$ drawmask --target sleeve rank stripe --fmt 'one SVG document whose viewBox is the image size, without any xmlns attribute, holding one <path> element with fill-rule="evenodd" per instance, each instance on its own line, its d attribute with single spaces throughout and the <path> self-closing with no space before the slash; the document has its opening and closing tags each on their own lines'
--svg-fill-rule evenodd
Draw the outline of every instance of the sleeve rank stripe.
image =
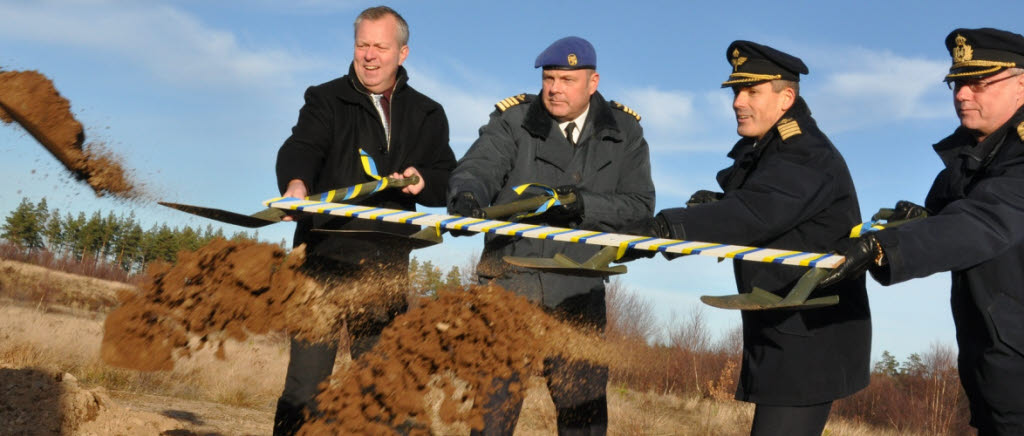
<svg viewBox="0 0 1024 436">
<path fill-rule="evenodd" d="M 717 257 L 729 257 L 746 261 L 827 268 L 834 268 L 845 259 L 838 255 L 691 241 L 658 238 L 518 223 L 394 209 L 305 200 L 287 197 L 277 197 L 263 202 L 266 206 L 275 208 L 382 221 L 459 230 L 467 230 L 499 235 L 582 243 L 605 246 L 632 248 L 669 253 L 690 254 Z"/>
</svg>

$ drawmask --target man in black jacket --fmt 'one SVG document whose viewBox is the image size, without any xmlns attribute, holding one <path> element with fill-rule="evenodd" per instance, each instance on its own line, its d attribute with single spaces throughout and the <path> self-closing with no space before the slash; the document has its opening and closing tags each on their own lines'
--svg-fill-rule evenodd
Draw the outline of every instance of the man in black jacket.
<svg viewBox="0 0 1024 436">
<path fill-rule="evenodd" d="M 1024 71 L 1024 36 L 996 29 L 956 29 L 944 40 L 953 63 L 945 80 L 953 91 L 954 105 L 961 124 L 952 134 L 933 146 L 945 166 L 934 181 L 923 208 L 908 202 L 898 202 L 895 219 L 923 216 L 927 218 L 866 236 L 845 253 L 846 261 L 822 282 L 826 284 L 859 274 L 870 266 L 873 277 L 884 286 L 949 270 L 952 274 L 951 304 L 959 348 L 958 371 L 970 403 L 971 423 L 983 435 L 1024 435 L 1024 253 Z"/>
<path fill-rule="evenodd" d="M 732 87 L 738 134 L 742 137 L 729 154 L 735 163 L 718 173 L 717 180 L 724 192 L 697 191 L 688 203 L 689 207 L 668 209 L 638 225 L 637 232 L 667 238 L 817 252 L 836 250 L 846 240 L 851 228 L 861 221 L 854 185 L 844 159 L 816 124 L 805 101 L 799 95 L 799 76 L 809 71 L 800 59 L 766 46 L 746 41 L 734 41 L 725 52 L 733 71 L 722 87 Z M 818 291 L 815 296 L 840 295 L 839 305 L 805 310 L 743 311 L 743 363 L 735 399 L 756 403 L 751 435 L 820 435 L 828 417 L 833 400 L 850 395 L 869 384 L 870 316 L 864 281 L 858 277 Z M 739 293 L 750 293 L 755 286 L 784 297 L 807 268 L 736 260 L 733 267 Z"/>
<path fill-rule="evenodd" d="M 449 190 L 449 213 L 471 217 L 479 207 L 508 203 L 519 198 L 514 187 L 535 182 L 555 189 L 561 195 L 572 193 L 577 201 L 552 207 L 531 221 L 550 225 L 610 232 L 653 212 L 654 189 L 650 174 L 649 150 L 639 123 L 640 117 L 623 105 L 605 100 L 597 90 L 599 81 L 595 49 L 586 39 L 568 36 L 553 43 L 537 57 L 534 68 L 543 68 L 541 96 L 522 94 L 500 101 L 477 139 L 452 173 Z M 606 325 L 604 278 L 575 276 L 512 267 L 501 260 L 505 256 L 550 257 L 559 252 L 581 263 L 597 252 L 596 246 L 554 241 L 487 235 L 477 272 L 482 283 L 492 281 L 539 304 L 558 317 L 600 332 Z M 557 356 L 544 361 L 544 371 L 556 410 L 558 434 L 599 435 L 607 431 L 607 368 L 586 362 L 569 362 Z M 484 430 L 472 434 L 511 435 L 517 423 L 524 389 L 509 389 L 516 384 L 521 388 L 525 380 L 495 380 L 499 392 L 489 400 Z M 524 195 L 537 195 L 530 187 Z"/>
<path fill-rule="evenodd" d="M 408 54 L 408 26 L 402 17 L 392 9 L 382 6 L 366 9 L 355 20 L 354 56 L 348 75 L 308 89 L 296 126 L 279 151 L 277 162 L 277 176 L 279 187 L 284 196 L 300 198 L 310 194 L 366 182 L 378 174 L 400 178 L 418 176 L 419 182 L 399 190 L 387 190 L 370 197 L 364 204 L 414 211 L 416 203 L 428 206 L 444 206 L 449 174 L 456 164 L 449 144 L 448 122 L 442 107 L 407 84 L 408 77 L 402 63 Z M 343 230 L 374 230 L 407 235 L 414 230 L 405 225 L 318 215 L 298 219 L 293 245 L 306 244 L 307 270 L 325 286 L 346 287 L 346 283 L 374 281 L 384 288 L 385 300 L 346 320 L 349 332 L 352 358 L 356 358 L 376 342 L 382 329 L 406 307 L 405 297 L 409 248 L 312 231 L 316 229 Z M 315 413 L 317 385 L 331 375 L 337 351 L 335 343 L 310 343 L 293 339 L 285 387 L 275 414 L 274 434 L 292 434 L 302 425 L 305 413 Z M 376 168 L 363 164 L 361 153 L 371 156 Z"/>
</svg>

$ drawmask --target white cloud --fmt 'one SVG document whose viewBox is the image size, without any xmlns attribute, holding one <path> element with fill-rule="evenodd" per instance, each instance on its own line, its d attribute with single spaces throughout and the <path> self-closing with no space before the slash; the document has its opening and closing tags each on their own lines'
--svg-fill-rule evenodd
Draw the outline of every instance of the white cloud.
<svg viewBox="0 0 1024 436">
<path fill-rule="evenodd" d="M 832 131 L 843 131 L 880 123 L 890 123 L 902 120 L 941 118 L 950 114 L 950 100 L 948 92 L 941 82 L 949 62 L 902 56 L 886 50 L 874 51 L 855 47 L 845 52 L 833 51 L 816 63 L 829 68 L 823 80 L 811 81 L 807 91 L 808 99 L 817 118 Z"/>
<path fill-rule="evenodd" d="M 645 129 L 674 131 L 685 130 L 694 125 L 694 97 L 692 93 L 681 91 L 665 91 L 650 87 L 646 88 L 625 90 L 624 101 L 641 115 Z"/>
<path fill-rule="evenodd" d="M 410 84 L 419 91 L 440 103 L 444 108 L 449 121 L 450 139 L 451 146 L 457 158 L 461 157 L 478 136 L 478 128 L 487 123 L 489 114 L 494 111 L 494 104 L 505 97 L 494 95 L 462 86 L 459 80 L 442 80 L 431 72 L 422 70 L 406 65 L 410 79 Z"/>
<path fill-rule="evenodd" d="M 143 66 L 162 80 L 181 85 L 251 86 L 273 84 L 289 84 L 293 73 L 319 67 L 322 63 L 291 54 L 283 50 L 245 47 L 233 33 L 211 27 L 191 15 L 171 7 L 129 2 L 82 1 L 73 3 L 31 2 L 5 3 L 0 18 L 0 36 L 16 40 L 24 40 L 115 53 Z"/>
</svg>

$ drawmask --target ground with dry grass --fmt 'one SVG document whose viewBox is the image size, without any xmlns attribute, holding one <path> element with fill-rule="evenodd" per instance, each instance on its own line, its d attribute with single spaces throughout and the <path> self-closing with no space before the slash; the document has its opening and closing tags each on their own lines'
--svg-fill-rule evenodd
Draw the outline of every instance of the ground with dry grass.
<svg viewBox="0 0 1024 436">
<path fill-rule="evenodd" d="M 177 362 L 172 371 L 144 372 L 114 368 L 103 363 L 99 355 L 103 317 L 112 308 L 114 294 L 128 285 L 49 271 L 39 267 L 2 260 L 0 264 L 0 405 L 0 422 L 10 423 L 0 434 L 34 434 L 101 435 L 106 434 L 229 435 L 270 434 L 275 399 L 282 387 L 287 359 L 287 339 L 280 335 L 255 336 L 243 342 L 227 341 L 224 359 L 219 359 L 210 347 Z M 610 434 L 626 435 L 746 435 L 753 410 L 750 405 L 729 400 L 636 392 L 625 386 L 609 386 Z M 516 435 L 554 434 L 555 414 L 542 379 L 532 378 Z M 894 431 L 875 430 L 833 418 L 825 432 L 831 435 L 896 435 Z M 466 434 L 466 428 L 457 426 L 440 430 L 445 434 Z M 339 371 L 351 363 L 346 359 L 339 359 Z"/>
</svg>

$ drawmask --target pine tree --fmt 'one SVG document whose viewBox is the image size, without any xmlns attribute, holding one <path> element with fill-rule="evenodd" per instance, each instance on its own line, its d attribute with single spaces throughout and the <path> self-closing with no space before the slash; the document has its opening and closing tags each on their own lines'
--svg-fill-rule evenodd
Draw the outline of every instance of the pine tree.
<svg viewBox="0 0 1024 436">
<path fill-rule="evenodd" d="M 39 219 L 36 206 L 26 198 L 23 198 L 18 207 L 5 219 L 5 223 L 0 229 L 2 232 L 1 237 L 23 249 L 30 250 L 35 250 L 43 248 L 43 226 Z"/>
<path fill-rule="evenodd" d="M 59 209 L 54 209 L 47 220 L 45 229 L 42 231 L 46 242 L 47 249 L 58 256 L 62 255 L 64 251 L 63 224 Z"/>
<path fill-rule="evenodd" d="M 446 275 L 444 283 L 444 287 L 460 287 L 464 285 L 461 281 L 461 274 L 458 266 L 453 266 Z"/>
<path fill-rule="evenodd" d="M 875 363 L 874 368 L 874 373 L 892 377 L 896 376 L 899 372 L 899 364 L 896 358 L 888 351 L 886 350 L 882 352 L 881 360 Z"/>
</svg>

